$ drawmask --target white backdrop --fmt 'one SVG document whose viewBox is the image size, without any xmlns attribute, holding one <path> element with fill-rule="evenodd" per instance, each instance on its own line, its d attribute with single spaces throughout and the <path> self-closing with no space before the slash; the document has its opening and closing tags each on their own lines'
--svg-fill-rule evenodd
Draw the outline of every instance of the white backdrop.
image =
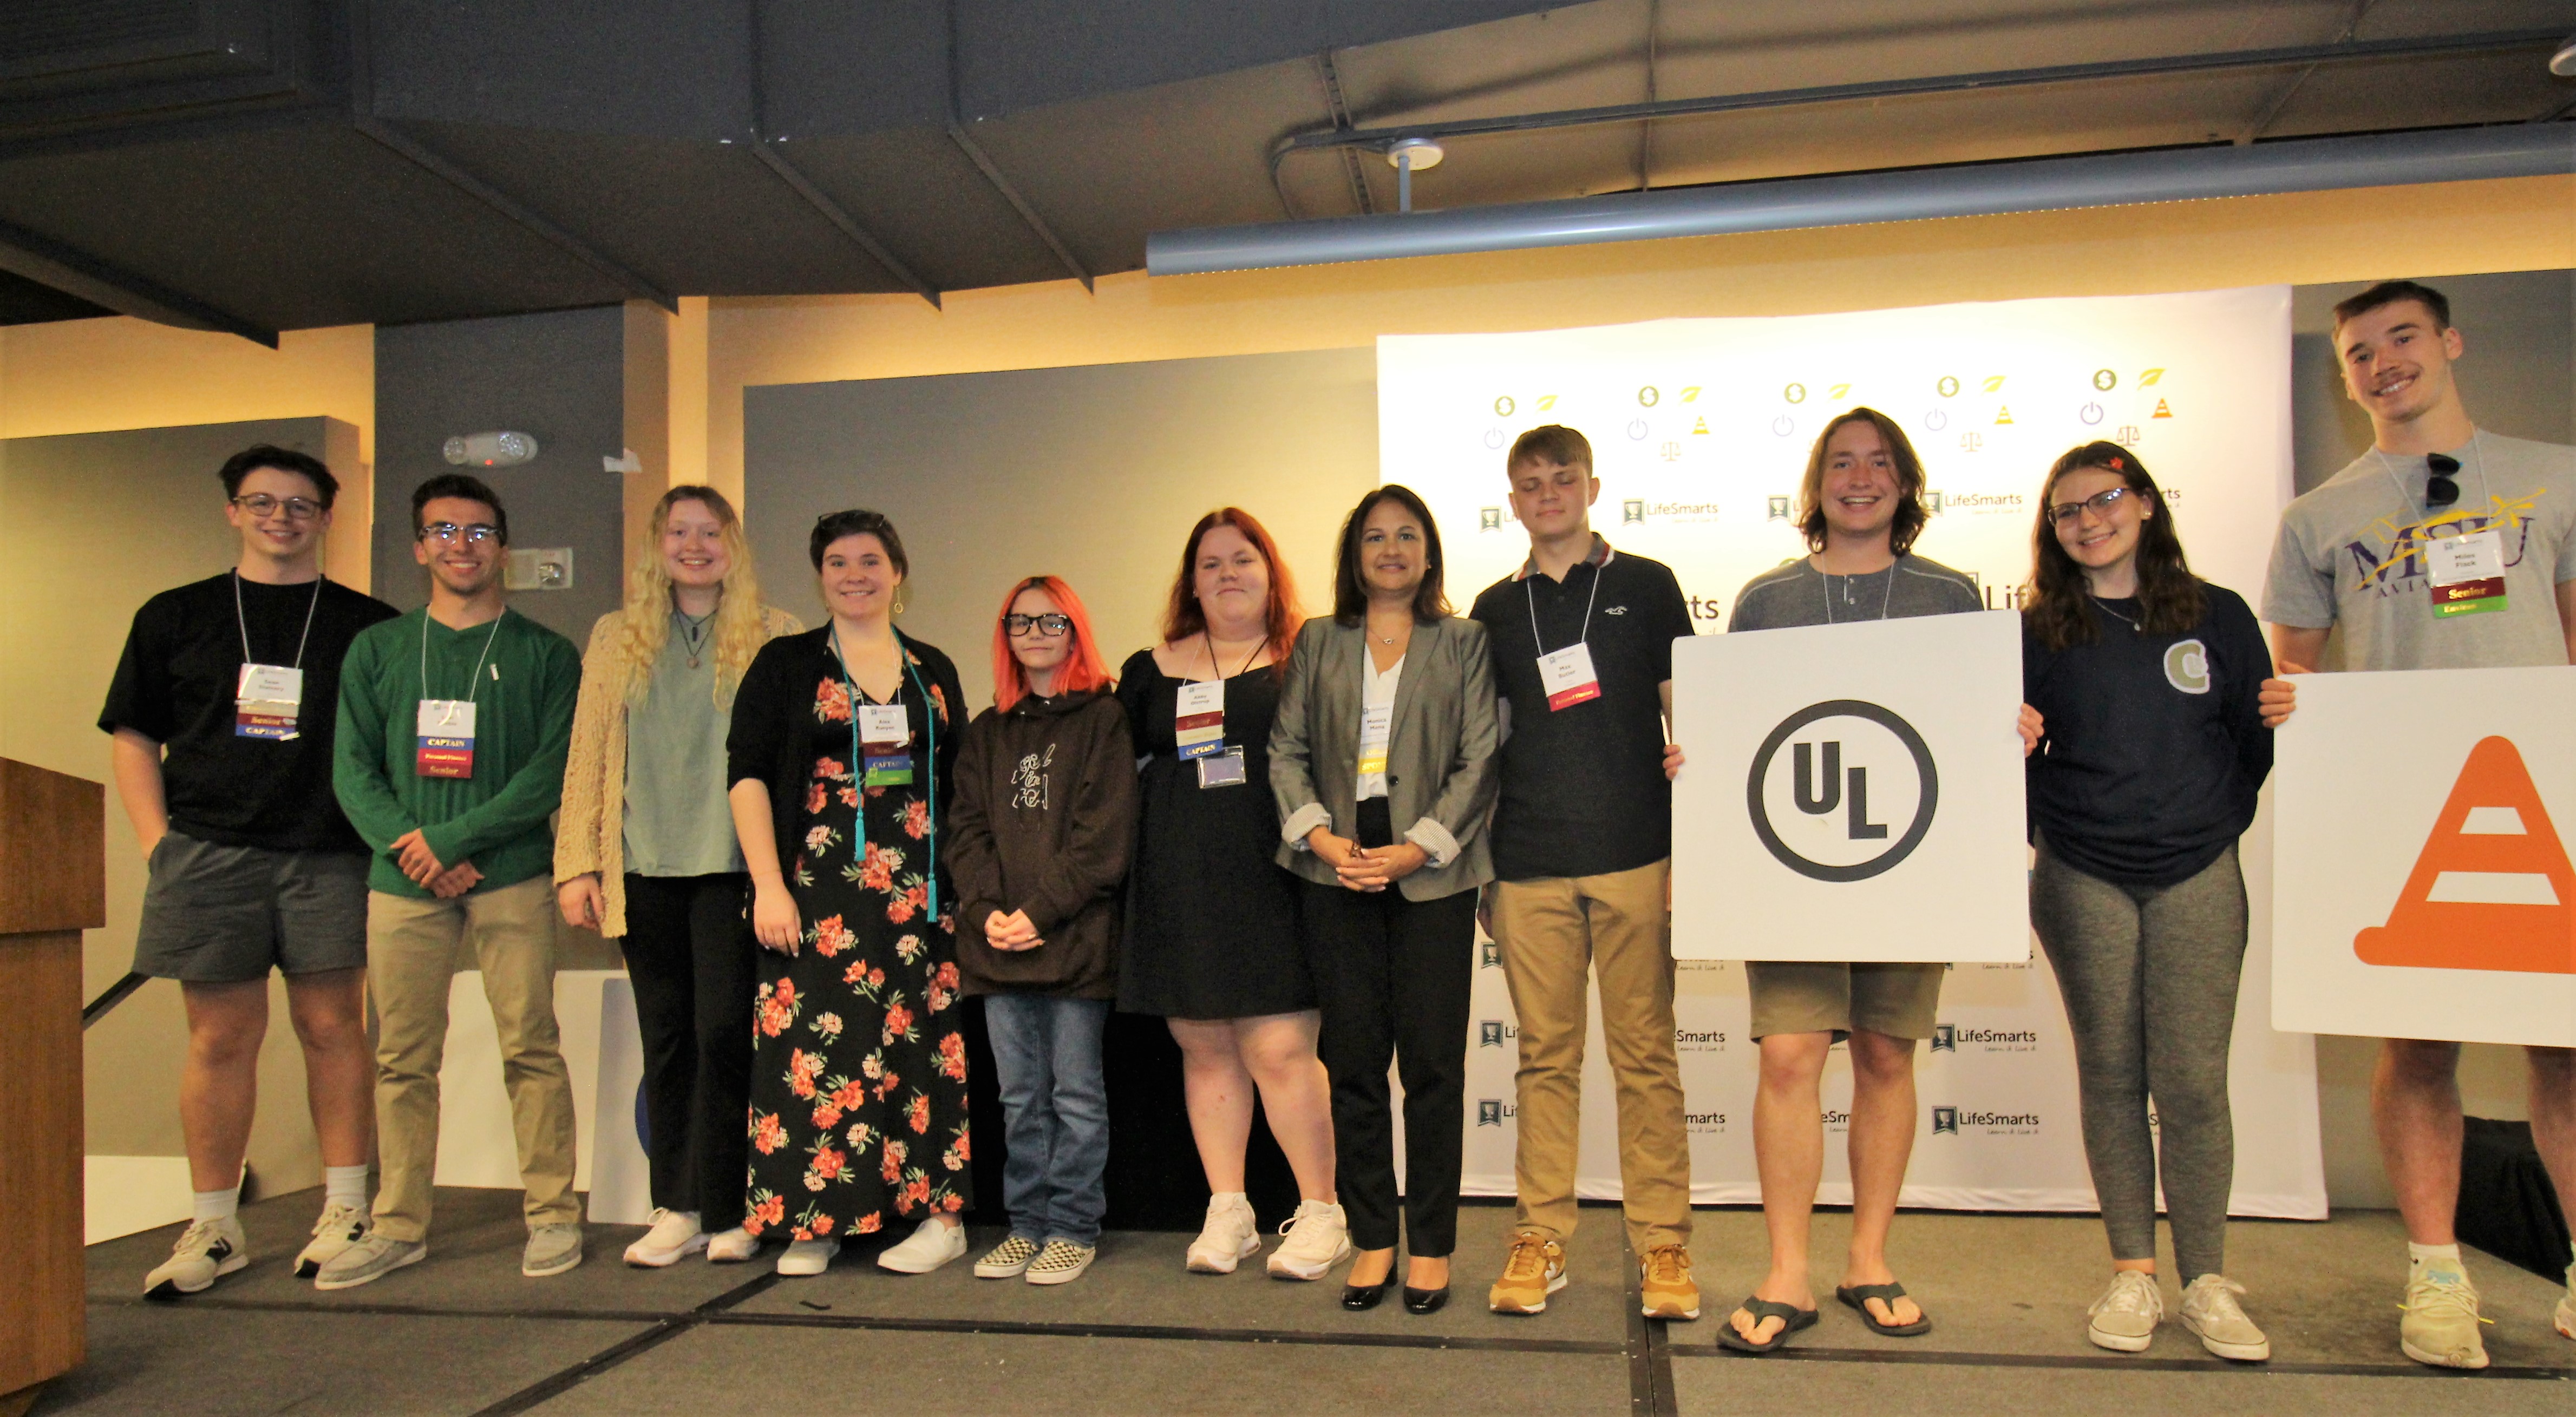
<svg viewBox="0 0 2576 1417">
<path fill-rule="evenodd" d="M 1788 519 L 1814 431 L 1839 410 L 1865 402 L 1895 417 L 1915 439 L 1940 509 L 1917 550 L 1978 578 L 1991 608 L 2008 608 L 2028 569 L 2037 484 L 2055 455 L 2097 436 L 2130 444 L 2166 489 L 2197 571 L 2256 600 L 2277 514 L 2291 493 L 2288 288 L 2015 302 L 1767 319 L 1686 320 L 1493 336 L 1387 336 L 1378 341 L 1381 477 L 1420 491 L 1443 526 L 1451 596 L 1462 605 L 1525 558 L 1526 541 L 1505 505 L 1504 454 L 1518 431 L 1556 421 L 1587 433 L 1604 486 L 1593 523 L 1619 547 L 1672 564 L 1703 632 L 1719 632 L 1735 591 L 1748 578 L 1804 551 Z M 1943 991 L 1939 1035 L 1920 1061 L 1921 1128 L 1904 1204 L 1975 1209 L 2094 1209 L 2082 1155 L 2073 1060 L 2058 991 L 2034 945 L 2025 962 L 1955 966 Z M 2314 1218 L 2325 1216 L 2311 1038 L 2270 1029 L 2270 828 L 2259 820 L 2242 849 L 2254 921 L 2233 1054 L 2237 1214 Z M 1683 961 L 1677 1022 L 1698 1203 L 1758 1200 L 1749 1131 L 1755 1064 L 1740 964 Z M 1511 1194 L 1516 1033 L 1497 954 L 1481 942 L 1469 1054 L 1467 1191 Z M 1584 1082 L 1581 1195 L 1618 1197 L 1613 1099 L 1596 1032 Z M 1851 1078 L 1839 1054 L 1826 1079 L 1827 1170 L 1821 1199 L 1848 1203 L 1842 1153 Z"/>
</svg>

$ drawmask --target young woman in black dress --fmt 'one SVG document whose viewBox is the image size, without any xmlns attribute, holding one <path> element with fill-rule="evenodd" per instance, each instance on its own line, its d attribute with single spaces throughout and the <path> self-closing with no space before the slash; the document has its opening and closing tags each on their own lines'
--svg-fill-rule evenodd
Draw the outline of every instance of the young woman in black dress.
<svg viewBox="0 0 2576 1417">
<path fill-rule="evenodd" d="M 1212 1195 L 1203 1231 L 1187 1252 L 1191 1271 L 1226 1274 L 1261 1247 L 1243 1176 L 1256 1094 L 1297 1181 L 1302 1202 L 1268 1268 L 1274 1277 L 1316 1280 L 1350 1251 L 1346 1223 L 1334 1191 L 1335 1160 L 1328 1077 L 1316 1051 L 1320 1015 L 1296 927 L 1296 879 L 1273 862 L 1281 826 L 1269 783 L 1268 752 L 1284 663 L 1302 617 L 1270 536 L 1247 512 L 1225 507 L 1202 518 L 1189 537 L 1167 612 L 1163 644 L 1132 655 L 1119 674 L 1119 690 L 1142 766 L 1140 829 L 1118 999 L 1122 1011 L 1164 1016 L 1182 1051 L 1190 1125 Z"/>
</svg>

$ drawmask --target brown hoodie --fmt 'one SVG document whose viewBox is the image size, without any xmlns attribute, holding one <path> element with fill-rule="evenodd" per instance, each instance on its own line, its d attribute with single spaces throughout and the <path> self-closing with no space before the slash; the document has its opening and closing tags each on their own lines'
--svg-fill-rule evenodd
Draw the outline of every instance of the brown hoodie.
<svg viewBox="0 0 2576 1417">
<path fill-rule="evenodd" d="M 1138 799 L 1133 749 L 1123 711 L 1113 695 L 1084 691 L 1046 699 L 1024 695 L 1008 712 L 986 709 L 961 734 L 943 853 L 963 907 L 956 921 L 957 957 L 967 994 L 1006 992 L 1109 999 L 1116 995 L 1120 888 L 1132 858 Z M 1044 943 L 1023 951 L 996 951 L 986 941 L 984 924 L 991 914 L 1024 910 Z"/>
</svg>

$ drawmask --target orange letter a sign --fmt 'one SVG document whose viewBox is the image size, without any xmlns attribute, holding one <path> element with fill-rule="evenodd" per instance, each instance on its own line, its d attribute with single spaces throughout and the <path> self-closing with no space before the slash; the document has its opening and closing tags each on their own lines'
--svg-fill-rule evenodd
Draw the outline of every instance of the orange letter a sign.
<svg viewBox="0 0 2576 1417">
<path fill-rule="evenodd" d="M 2489 736 L 2475 744 L 2385 927 L 2363 928 L 2354 939 L 2357 956 L 2368 965 L 2576 974 L 2576 876 L 2517 748 L 2502 736 Z"/>
</svg>

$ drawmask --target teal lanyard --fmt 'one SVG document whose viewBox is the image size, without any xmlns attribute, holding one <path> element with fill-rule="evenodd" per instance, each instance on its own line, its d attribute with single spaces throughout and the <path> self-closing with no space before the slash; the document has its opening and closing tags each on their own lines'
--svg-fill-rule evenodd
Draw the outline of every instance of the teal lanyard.
<svg viewBox="0 0 2576 1417">
<path fill-rule="evenodd" d="M 928 764 L 925 774 L 926 809 L 925 814 L 927 851 L 926 896 L 929 917 L 934 926 L 939 919 L 939 896 L 937 880 L 936 705 L 898 634 L 897 650 L 924 709 Z M 863 696 L 849 669 L 834 627 L 828 634 L 850 703 L 849 716 L 851 736 L 850 768 L 859 805 L 855 808 L 854 860 L 864 863 L 866 840 L 865 807 L 865 761 L 859 726 Z"/>
</svg>

